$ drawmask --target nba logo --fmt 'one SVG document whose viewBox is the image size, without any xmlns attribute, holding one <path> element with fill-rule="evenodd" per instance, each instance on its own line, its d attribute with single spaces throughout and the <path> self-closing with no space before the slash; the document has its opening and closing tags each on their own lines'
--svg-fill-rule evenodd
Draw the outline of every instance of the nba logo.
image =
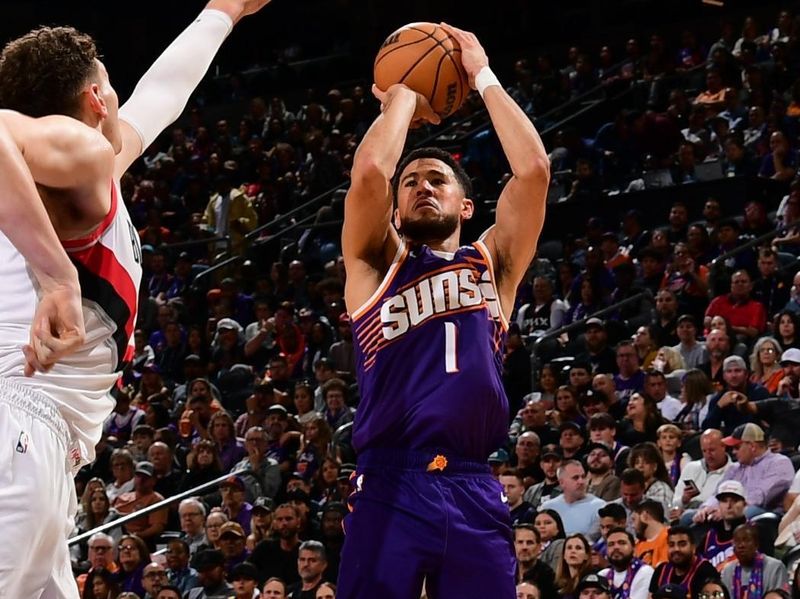
<svg viewBox="0 0 800 599">
<path fill-rule="evenodd" d="M 23 454 L 27 452 L 29 440 L 27 433 L 21 430 L 16 447 L 16 451 Z"/>
</svg>

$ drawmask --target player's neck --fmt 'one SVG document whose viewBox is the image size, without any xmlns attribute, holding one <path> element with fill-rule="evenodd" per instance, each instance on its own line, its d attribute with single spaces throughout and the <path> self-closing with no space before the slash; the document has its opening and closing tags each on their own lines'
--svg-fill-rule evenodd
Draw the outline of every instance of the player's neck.
<svg viewBox="0 0 800 599">
<path fill-rule="evenodd" d="M 458 230 L 445 239 L 413 239 L 406 237 L 405 240 L 407 244 L 422 245 L 428 246 L 431 250 L 441 252 L 454 253 L 459 249 L 460 230 Z"/>
</svg>

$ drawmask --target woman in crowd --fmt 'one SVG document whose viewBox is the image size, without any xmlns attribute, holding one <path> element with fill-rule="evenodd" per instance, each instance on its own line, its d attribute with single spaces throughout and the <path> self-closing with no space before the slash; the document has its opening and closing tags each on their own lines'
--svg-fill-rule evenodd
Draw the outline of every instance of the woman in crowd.
<svg viewBox="0 0 800 599">
<path fill-rule="evenodd" d="M 657 352 L 652 364 L 652 368 L 667 375 L 671 374 L 677 371 L 681 371 L 685 369 L 685 363 L 683 358 L 680 353 L 672 347 L 666 346 L 662 346 Z"/>
<path fill-rule="evenodd" d="M 83 593 L 81 599 L 116 599 L 120 594 L 120 587 L 117 581 L 115 574 L 104 568 L 93 568 L 89 573 L 85 582 Z"/>
<path fill-rule="evenodd" d="M 212 440 L 216 445 L 218 454 L 222 464 L 222 468 L 224 472 L 230 471 L 232 467 L 247 455 L 243 441 L 236 436 L 233 419 L 226 411 L 222 410 L 212 415 L 208 428 Z"/>
<path fill-rule="evenodd" d="M 656 440 L 658 427 L 663 423 L 663 419 L 653 398 L 643 393 L 634 393 L 630 398 L 626 410 L 626 416 L 621 423 L 618 438 L 623 445 L 632 446 L 642 442 Z"/>
<path fill-rule="evenodd" d="M 628 465 L 642 472 L 645 479 L 645 498 L 661 502 L 664 507 L 664 514 L 668 513 L 672 502 L 674 493 L 669 474 L 657 446 L 651 442 L 645 442 L 632 447 L 628 459 Z"/>
<path fill-rule="evenodd" d="M 591 554 L 591 548 L 587 539 L 581 534 L 573 534 L 566 537 L 564 541 L 562 554 L 556 570 L 555 582 L 559 592 L 559 597 L 563 599 L 572 599 L 576 597 L 575 589 L 577 585 L 584 576 L 590 572 L 591 568 L 590 558 Z"/>
<path fill-rule="evenodd" d="M 686 433 L 699 431 L 701 422 L 705 419 L 708 411 L 708 398 L 712 391 L 712 387 L 708 376 L 699 369 L 691 369 L 682 377 L 680 399 L 684 406 L 674 420 Z"/>
<path fill-rule="evenodd" d="M 590 278 L 586 278 L 581 282 L 578 297 L 570 302 L 570 307 L 565 316 L 564 321 L 564 326 L 583 319 L 605 307 L 601 290 Z"/>
<path fill-rule="evenodd" d="M 146 544 L 138 535 L 123 535 L 118 544 L 118 561 L 121 568 L 118 574 L 121 591 L 133 592 L 144 597 L 145 591 L 141 581 L 144 568 L 151 562 L 151 556 Z"/>
<path fill-rule="evenodd" d="M 333 583 L 323 582 L 318 588 L 316 592 L 315 599 L 336 599 L 336 587 Z"/>
<path fill-rule="evenodd" d="M 790 348 L 800 348 L 800 321 L 795 313 L 788 310 L 784 310 L 777 315 L 774 322 L 775 337 L 779 343 L 782 352 Z"/>
<path fill-rule="evenodd" d="M 551 567 L 555 571 L 563 553 L 564 540 L 566 535 L 561 517 L 555 510 L 546 509 L 539 512 L 534 519 L 534 525 L 539 532 L 541 539 L 540 555 L 543 562 Z"/>
<path fill-rule="evenodd" d="M 187 456 L 187 463 L 188 469 L 183 478 L 179 487 L 179 491 L 183 492 L 215 479 L 222 475 L 224 471 L 218 453 L 217 446 L 213 441 L 206 439 L 202 439 L 195 444 L 192 450 Z"/>
<path fill-rule="evenodd" d="M 319 413 L 314 411 L 314 398 L 312 386 L 309 381 L 303 381 L 294 386 L 293 397 L 293 401 L 297 415 L 297 423 L 303 426 L 316 417 L 320 417 Z"/>
<path fill-rule="evenodd" d="M 718 579 L 713 579 L 713 578 L 704 582 L 701 588 L 699 595 L 697 599 L 731 599 L 730 593 L 726 586 Z"/>
<path fill-rule="evenodd" d="M 555 368 L 549 363 L 542 365 L 539 375 L 538 384 L 539 401 L 543 402 L 547 409 L 552 409 L 555 403 L 556 392 L 559 386 L 558 374 Z"/>
<path fill-rule="evenodd" d="M 297 456 L 297 469 L 307 481 L 311 479 L 331 450 L 332 433 L 329 425 L 324 417 L 315 417 L 308 421 L 303 430 L 301 447 Z"/>
<path fill-rule="evenodd" d="M 338 486 L 337 483 L 339 475 L 341 464 L 335 457 L 327 456 L 322 463 L 322 467 L 320 468 L 313 493 L 313 498 L 318 501 L 321 505 L 330 501 L 340 501 L 344 499 L 339 496 Z"/>
<path fill-rule="evenodd" d="M 640 326 L 633 337 L 634 346 L 637 352 L 642 369 L 646 371 L 651 367 L 652 363 L 656 357 L 658 349 L 652 329 L 649 325 L 644 326 Z"/>
<path fill-rule="evenodd" d="M 582 427 L 586 424 L 586 417 L 580 412 L 579 405 L 579 399 L 577 391 L 573 387 L 566 385 L 562 385 L 557 389 L 555 406 L 557 411 L 556 418 L 557 424 L 568 422 L 574 422 Z"/>
<path fill-rule="evenodd" d="M 754 345 L 753 350 L 750 356 L 751 382 L 765 387 L 771 395 L 775 395 L 777 391 L 778 386 L 784 375 L 783 369 L 780 364 L 781 347 L 777 340 L 772 337 L 765 336 L 758 339 Z"/>
</svg>

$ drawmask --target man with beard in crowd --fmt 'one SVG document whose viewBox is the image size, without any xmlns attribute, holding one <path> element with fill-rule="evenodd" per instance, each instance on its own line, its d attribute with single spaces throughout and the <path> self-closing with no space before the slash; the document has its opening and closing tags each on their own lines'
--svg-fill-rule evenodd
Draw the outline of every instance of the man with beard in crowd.
<svg viewBox="0 0 800 599">
<path fill-rule="evenodd" d="M 655 569 L 650 585 L 650 592 L 654 593 L 664 585 L 671 584 L 679 586 L 687 592 L 687 597 L 697 599 L 704 582 L 718 576 L 718 572 L 710 562 L 696 554 L 696 547 L 691 529 L 681 526 L 674 526 L 669 528 L 667 535 L 668 561 L 659 564 Z"/>
<path fill-rule="evenodd" d="M 600 571 L 599 576 L 604 577 L 609 581 L 613 596 L 617 599 L 647 599 L 650 584 L 653 574 L 653 568 L 634 557 L 634 542 L 633 535 L 625 529 L 617 528 L 610 531 L 607 538 L 607 547 L 609 567 Z"/>
</svg>

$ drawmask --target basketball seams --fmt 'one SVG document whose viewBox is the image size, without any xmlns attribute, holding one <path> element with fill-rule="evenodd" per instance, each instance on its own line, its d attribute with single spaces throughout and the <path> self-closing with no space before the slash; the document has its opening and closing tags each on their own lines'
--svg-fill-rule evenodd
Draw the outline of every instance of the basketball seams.
<svg viewBox="0 0 800 599">
<path fill-rule="evenodd" d="M 435 74 L 433 82 L 433 87 L 430 94 L 431 102 L 433 102 L 436 96 L 436 91 L 437 91 L 442 64 L 444 62 L 445 58 L 449 57 L 449 52 L 445 52 L 440 58 L 436 68 Z"/>
<path fill-rule="evenodd" d="M 382 54 L 380 53 L 375 62 L 375 67 L 387 56 L 388 56 L 397 50 L 423 42 L 429 39 L 437 39 L 431 34 L 425 34 L 425 37 L 409 42 L 404 43 L 401 45 L 393 47 Z M 424 32 L 415 28 L 412 28 L 416 31 Z"/>
<path fill-rule="evenodd" d="M 434 29 L 428 36 L 436 42 L 428 51 L 418 58 L 416 62 L 411 65 L 410 67 L 399 80 L 401 84 L 425 58 L 434 50 L 438 48 L 441 48 L 445 55 L 449 55 L 451 49 L 444 47 L 443 42 L 451 39 L 449 35 L 445 38 L 440 40 L 433 35 L 436 30 Z M 412 27 L 412 29 L 419 31 L 421 30 Z M 437 69 L 437 77 L 438 75 L 438 67 Z"/>
</svg>

